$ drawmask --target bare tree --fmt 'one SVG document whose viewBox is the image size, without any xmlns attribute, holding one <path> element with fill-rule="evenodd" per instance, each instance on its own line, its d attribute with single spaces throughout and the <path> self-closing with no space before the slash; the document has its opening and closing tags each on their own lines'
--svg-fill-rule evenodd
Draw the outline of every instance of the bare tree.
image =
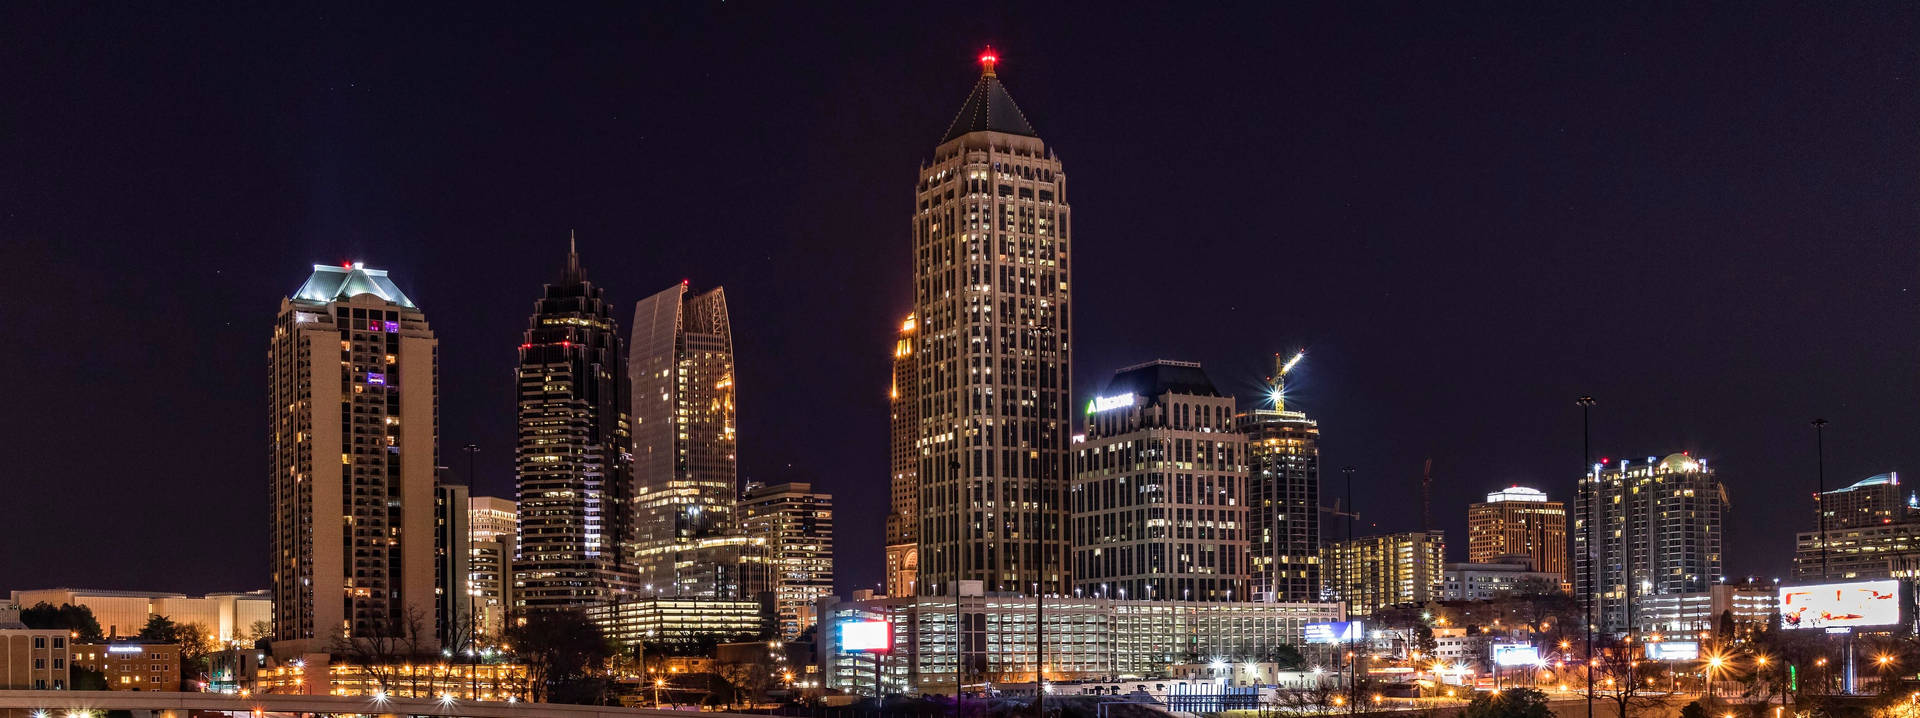
<svg viewBox="0 0 1920 718">
<path fill-rule="evenodd" d="M 376 621 L 369 635 L 351 636 L 337 629 L 330 644 L 333 654 L 344 656 L 348 662 L 366 672 L 382 693 L 390 693 L 398 683 L 401 666 L 412 662 L 421 649 L 423 639 L 420 633 L 425 623 L 419 608 L 409 606 L 400 616 Z M 408 670 L 409 687 L 417 688 L 417 671 Z"/>
<path fill-rule="evenodd" d="M 1640 659 L 1636 654 L 1639 645 L 1614 640 L 1596 638 L 1595 654 L 1588 668 L 1593 672 L 1593 699 L 1613 703 L 1618 718 L 1664 718 L 1670 708 L 1663 697 L 1656 697 L 1654 687 L 1657 663 Z"/>
</svg>

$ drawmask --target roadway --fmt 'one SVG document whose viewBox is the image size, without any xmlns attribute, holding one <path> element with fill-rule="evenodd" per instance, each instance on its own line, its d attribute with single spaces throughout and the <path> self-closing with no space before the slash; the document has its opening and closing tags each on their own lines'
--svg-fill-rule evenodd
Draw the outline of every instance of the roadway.
<svg viewBox="0 0 1920 718">
<path fill-rule="evenodd" d="M 211 693 L 122 691 L 76 691 L 0 690 L 0 711 L 10 718 L 100 716 L 109 710 L 127 710 L 163 718 L 187 718 L 189 711 L 221 711 L 241 715 L 266 716 L 377 716 L 381 717 L 422 716 L 438 718 L 687 718 L 688 712 L 654 709 L 509 702 L 391 698 L 377 701 L 363 696 L 299 695 L 256 695 L 248 697 Z M 701 713 L 702 718 L 724 718 L 740 714 Z"/>
</svg>

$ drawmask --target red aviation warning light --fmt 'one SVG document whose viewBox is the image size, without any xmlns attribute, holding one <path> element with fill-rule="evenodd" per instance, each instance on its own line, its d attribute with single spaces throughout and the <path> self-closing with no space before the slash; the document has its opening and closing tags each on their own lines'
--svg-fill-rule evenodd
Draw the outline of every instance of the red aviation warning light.
<svg viewBox="0 0 1920 718">
<path fill-rule="evenodd" d="M 998 59 L 997 53 L 991 46 L 987 46 L 982 52 L 977 60 L 983 65 L 983 73 L 988 76 L 995 76 L 996 66 Z"/>
</svg>

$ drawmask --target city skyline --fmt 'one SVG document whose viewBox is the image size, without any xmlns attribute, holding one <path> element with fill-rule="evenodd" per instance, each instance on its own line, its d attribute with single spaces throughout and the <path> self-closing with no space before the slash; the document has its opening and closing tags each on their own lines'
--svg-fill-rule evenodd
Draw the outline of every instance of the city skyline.
<svg viewBox="0 0 1920 718">
<path fill-rule="evenodd" d="M 722 63 L 697 30 L 664 43 L 721 84 L 766 72 L 787 78 L 766 100 L 729 99 L 743 88 L 678 90 L 636 79 L 738 139 L 710 169 L 671 147 L 692 120 L 613 121 L 649 107 L 628 97 L 598 98 L 551 79 L 605 60 L 596 56 L 549 58 L 496 79 L 576 111 L 587 131 L 548 136 L 554 125 L 518 114 L 435 143 L 416 136 L 422 117 L 459 104 L 468 92 L 379 77 L 378 67 L 348 61 L 337 74 L 317 69 L 346 43 L 283 51 L 303 87 L 330 100 L 292 111 L 227 143 L 278 148 L 305 170 L 234 182 L 274 154 L 228 158 L 170 116 L 151 118 L 154 139 L 181 137 L 191 162 L 163 162 L 209 178 L 205 199 L 178 197 L 144 160 L 124 166 L 91 149 L 22 150 L 17 171 L 60 179 L 2 207 L 19 234 L 0 258 L 27 268 L 8 322 L 30 337 L 74 337 L 74 326 L 118 326 L 70 364 L 32 341 L 0 368 L 35 378 L 6 418 L 17 434 L 45 437 L 48 457 L 24 456 L 13 479 L 79 476 L 0 509 L 24 540 L 0 567 L 14 587 L 89 583 L 70 559 L 123 569 L 123 586 L 192 591 L 262 588 L 266 548 L 189 526 L 180 530 L 189 553 L 65 535 L 48 522 L 84 512 L 266 516 L 258 475 L 260 327 L 305 265 L 357 260 L 392 271 L 432 315 L 442 350 L 440 460 L 464 480 L 463 443 L 479 443 L 477 495 L 512 495 L 512 360 L 530 298 L 574 226 L 619 319 L 649 290 L 691 276 L 699 287 L 727 286 L 739 337 L 741 482 L 810 482 L 836 495 L 840 510 L 880 516 L 886 511 L 888 352 L 907 302 L 909 196 L 901 179 L 923 161 L 977 70 L 967 60 L 991 40 L 1026 109 L 1073 172 L 1080 239 L 1074 372 L 1085 378 L 1160 356 L 1197 359 L 1245 411 L 1258 399 L 1263 357 L 1307 345 L 1315 356 L 1288 383 L 1294 403 L 1323 424 L 1324 467 L 1357 466 L 1362 535 L 1418 529 L 1420 459 L 1434 457 L 1436 529 L 1464 538 L 1464 506 L 1483 493 L 1517 482 L 1570 501 L 1580 465 L 1578 394 L 1594 394 L 1595 457 L 1689 450 L 1726 470 L 1731 494 L 1728 572 L 1786 577 L 1795 531 L 1809 529 L 1814 466 L 1811 418 L 1826 417 L 1828 488 L 1907 467 L 1916 456 L 1910 260 L 1912 175 L 1881 155 L 1914 142 L 1887 117 L 1911 117 L 1913 98 L 1886 99 L 1860 77 L 1885 79 L 1889 59 L 1799 52 L 1805 70 L 1782 68 L 1747 51 L 1663 81 L 1674 94 L 1709 96 L 1662 120 L 1692 129 L 1675 135 L 1631 116 L 1603 129 L 1577 117 L 1597 106 L 1532 88 L 1565 72 L 1653 72 L 1658 62 L 1582 49 L 1560 56 L 1487 30 L 1441 45 L 1436 71 L 1469 89 L 1457 103 L 1436 99 L 1410 78 L 1359 82 L 1377 64 L 1341 71 L 1325 85 L 1292 70 L 1282 76 L 1315 91 L 1227 96 L 1228 81 L 1209 77 L 1192 28 L 1174 22 L 1158 60 L 1128 63 L 1083 39 L 1055 46 L 1029 31 L 982 21 L 920 48 L 874 39 L 899 66 L 848 74 L 840 47 L 793 76 L 771 67 L 791 43 Z M 1158 138 L 1155 151 L 1178 172 L 1225 172 L 1215 197 L 1179 197 L 1203 210 L 1155 208 L 1168 199 L 1127 185 L 1135 129 L 1124 118 L 1203 121 L 1202 132 Z M 485 146 L 561 185 L 529 189 L 524 203 L 426 169 L 441 154 L 522 126 L 543 139 Z M 1821 118 L 1871 139 L 1770 155 L 1809 120 L 1754 110 L 1749 88 L 1716 71 L 1740 62 L 1804 79 L 1768 106 L 1827 106 Z M 1202 274 L 1210 268 L 1231 278 L 1207 304 L 1204 336 L 1164 341 L 1134 327 L 1164 325 L 1194 308 L 1130 301 L 1141 276 Z M 675 205 L 707 201 L 693 185 L 738 182 L 755 198 L 799 180 L 823 185 L 694 230 Z M 125 437 L 141 480 L 78 447 L 97 406 L 168 420 Z M 841 522 L 837 572 L 842 592 L 881 580 L 881 522 Z M 763 103 L 788 106 L 804 164 L 851 158 L 833 179 L 746 161 L 791 150 L 795 138 L 763 139 Z M 605 166 L 600 151 L 627 162 L 657 152 L 701 182 L 652 180 Z M 99 289 L 58 322 L 19 310 L 81 280 Z M 597 48 L 609 35 L 544 19 L 528 30 L 549 46 Z M 138 180 L 157 194 L 120 209 L 71 187 Z M 1281 247 L 1283 302 L 1241 265 L 1261 264 L 1270 243 Z M 1543 10 L 1501 25 L 1565 35 L 1573 17 Z M 1524 78 L 1474 85 L 1472 49 Z M 1678 21 L 1635 41 L 1683 58 Z M 1268 136 L 1251 114 L 1278 114 L 1314 143 Z M 1759 117 L 1758 126 L 1704 139 L 1734 107 Z M 268 103 L 275 93 L 213 69 L 246 102 Z M 1559 161 L 1497 141 L 1517 124 Z M 862 111 L 791 110 L 811 90 Z M 1216 125 L 1252 148 L 1259 161 L 1236 162 Z M 1640 279 L 1633 297 L 1580 278 Z M 1314 112 L 1355 117 L 1364 131 L 1329 128 Z M 892 93 L 904 109 L 870 110 L 856 99 Z M 75 82 L 102 87 L 101 68 L 75 63 Z M 186 57 L 151 70 L 166 76 L 212 60 Z M 429 37 L 429 49 L 464 51 L 457 33 Z M 1647 354 L 1631 345 L 1667 331 L 1680 335 Z M 498 182 L 504 171 L 467 163 L 454 170 Z M 1129 97 L 1139 84 L 1165 86 L 1169 99 Z M 1834 25 L 1778 21 L 1817 36 Z M 1373 103 L 1433 109 L 1429 120 Z M 1600 178 L 1586 181 L 1556 169 L 1564 161 Z M 1068 405 L 1083 405 L 1094 382 L 1080 382 Z M 1323 497 L 1340 495 L 1337 472 L 1327 471 Z M 391 156 L 402 137 L 425 148 Z M 1619 27 L 1594 42 L 1629 43 Z M 1474 163 L 1439 147 L 1472 147 Z M 1672 210 L 1675 195 L 1706 209 Z M 457 219 L 450 206 L 488 207 Z M 778 22 L 725 15 L 755 28 Z M 108 103 L 82 91 L 77 107 Z M 629 68 L 654 55 L 620 54 Z M 1747 497 L 1795 496 L 1774 506 Z"/>
</svg>

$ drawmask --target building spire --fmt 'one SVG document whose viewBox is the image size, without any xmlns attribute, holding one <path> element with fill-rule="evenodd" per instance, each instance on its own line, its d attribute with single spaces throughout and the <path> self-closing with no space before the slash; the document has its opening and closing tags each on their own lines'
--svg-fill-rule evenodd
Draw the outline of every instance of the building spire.
<svg viewBox="0 0 1920 718">
<path fill-rule="evenodd" d="M 570 230 L 569 237 L 569 250 L 566 269 L 564 276 L 564 281 L 571 283 L 581 282 L 583 278 L 577 251 L 577 240 L 574 230 Z"/>
<path fill-rule="evenodd" d="M 985 47 L 982 53 L 978 58 L 983 67 L 983 76 L 988 77 L 995 77 L 998 59 L 996 51 L 989 45 Z"/>
</svg>

